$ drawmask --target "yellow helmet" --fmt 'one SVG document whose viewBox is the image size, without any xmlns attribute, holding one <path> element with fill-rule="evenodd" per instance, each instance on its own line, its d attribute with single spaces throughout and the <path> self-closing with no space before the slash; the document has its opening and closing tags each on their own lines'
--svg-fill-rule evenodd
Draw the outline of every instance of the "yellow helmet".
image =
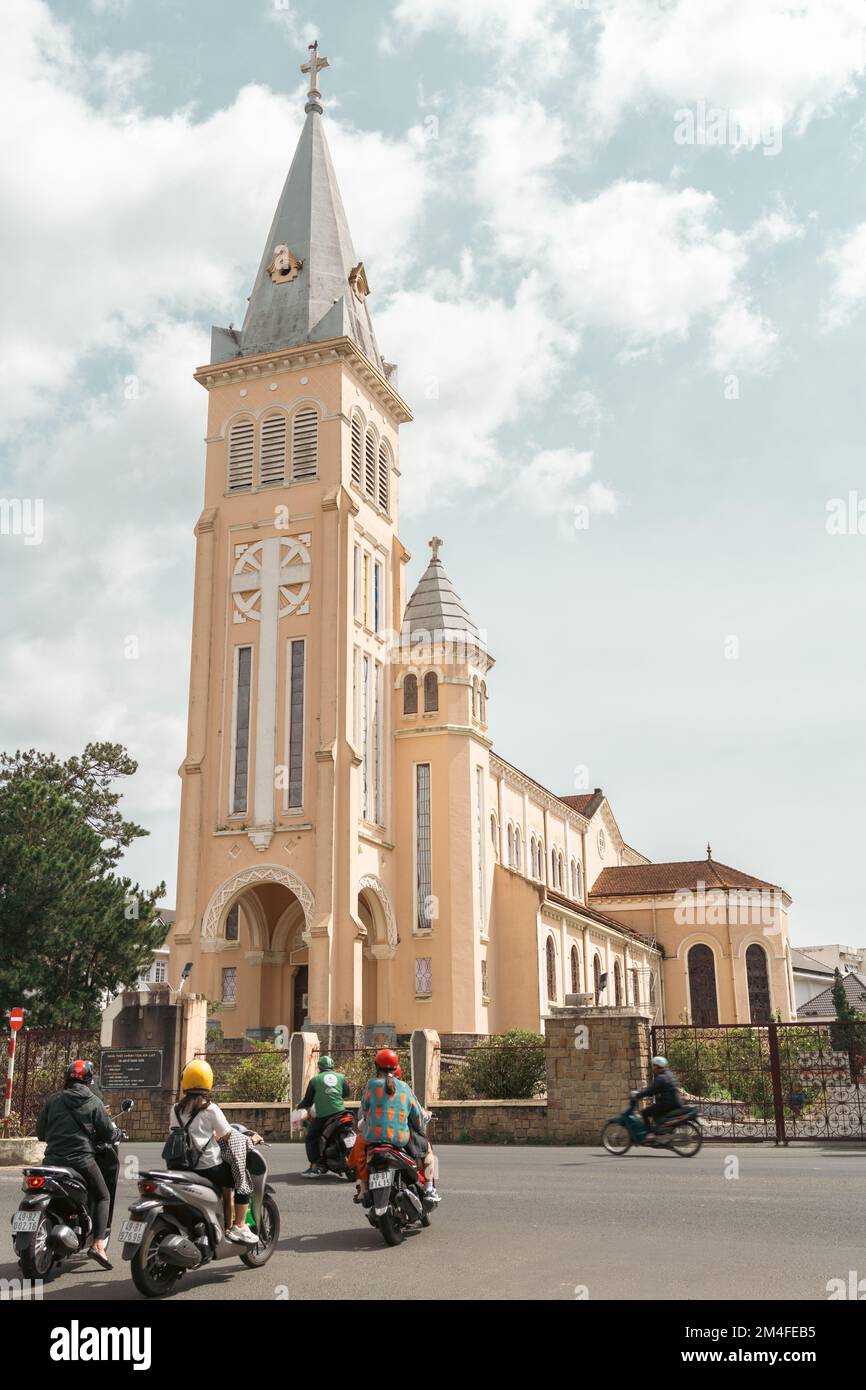
<svg viewBox="0 0 866 1390">
<path fill-rule="evenodd" d="M 189 1062 L 184 1069 L 181 1083 L 183 1091 L 198 1090 L 212 1091 L 214 1077 L 212 1068 L 206 1060 L 197 1058 Z"/>
</svg>

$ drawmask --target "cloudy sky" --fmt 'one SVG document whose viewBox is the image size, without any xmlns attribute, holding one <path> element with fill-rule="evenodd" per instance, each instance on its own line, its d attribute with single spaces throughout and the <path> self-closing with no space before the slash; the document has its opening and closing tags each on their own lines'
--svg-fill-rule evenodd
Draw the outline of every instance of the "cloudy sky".
<svg viewBox="0 0 866 1390">
<path fill-rule="evenodd" d="M 866 506 L 863 332 L 866 321 L 866 6 L 856 0 L 386 0 L 5 0 L 0 58 L 0 219 L 3 496 L 26 505 L 3 513 L 4 657 L 0 695 L 0 743 L 73 752 L 95 737 L 122 740 L 141 763 L 126 808 L 153 831 L 127 863 L 145 883 L 165 878 L 174 901 L 179 763 L 184 749 L 194 525 L 202 499 L 205 398 L 190 373 L 207 359 L 210 323 L 239 322 L 304 114 L 300 63 L 317 34 L 332 66 L 323 79 L 330 141 L 358 253 L 368 266 L 378 338 L 417 417 L 403 435 L 403 536 L 420 574 L 433 531 L 446 538 L 443 560 L 497 658 L 490 694 L 496 748 L 558 793 L 602 784 L 628 841 L 654 859 L 701 858 L 710 839 L 715 858 L 780 883 L 794 896 L 794 941 L 865 941 L 858 883 L 863 854 Z"/>
</svg>

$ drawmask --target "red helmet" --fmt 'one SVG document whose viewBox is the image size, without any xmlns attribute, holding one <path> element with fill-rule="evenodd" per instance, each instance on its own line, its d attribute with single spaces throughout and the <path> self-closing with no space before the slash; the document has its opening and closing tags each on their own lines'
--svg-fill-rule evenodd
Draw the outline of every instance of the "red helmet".
<svg viewBox="0 0 866 1390">
<path fill-rule="evenodd" d="M 396 1052 L 388 1048 L 384 1048 L 377 1052 L 375 1059 L 375 1064 L 378 1069 L 394 1072 L 399 1066 L 399 1060 Z"/>
<path fill-rule="evenodd" d="M 65 1081 L 67 1085 L 76 1082 L 90 1085 L 93 1081 L 94 1069 L 91 1061 L 79 1058 L 74 1060 L 67 1066 L 65 1074 Z"/>
<path fill-rule="evenodd" d="M 394 1069 L 394 1074 L 397 1079 L 402 1079 L 402 1069 L 398 1062 L 398 1065 Z"/>
</svg>

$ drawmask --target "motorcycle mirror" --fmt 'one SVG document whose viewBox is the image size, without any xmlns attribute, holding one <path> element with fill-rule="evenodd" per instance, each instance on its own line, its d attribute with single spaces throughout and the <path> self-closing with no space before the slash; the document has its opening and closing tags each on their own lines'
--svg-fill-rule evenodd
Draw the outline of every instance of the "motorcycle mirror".
<svg viewBox="0 0 866 1390">
<path fill-rule="evenodd" d="M 131 1111 L 134 1107 L 134 1101 L 131 1099 L 122 1100 L 121 1109 L 122 1112 L 126 1112 Z"/>
</svg>

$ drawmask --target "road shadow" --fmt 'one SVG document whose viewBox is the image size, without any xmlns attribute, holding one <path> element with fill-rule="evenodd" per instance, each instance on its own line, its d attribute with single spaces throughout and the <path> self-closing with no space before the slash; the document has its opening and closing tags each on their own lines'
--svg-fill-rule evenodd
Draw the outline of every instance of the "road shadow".
<svg viewBox="0 0 866 1390">
<path fill-rule="evenodd" d="M 368 1226 L 366 1230 L 362 1227 L 355 1229 L 351 1229 L 295 1236 L 278 1242 L 277 1250 L 299 1254 L 317 1254 L 327 1252 L 344 1252 L 369 1253 L 387 1248 L 380 1234 Z M 404 1237 L 408 1240 L 422 1233 L 420 1228 L 407 1231 Z"/>
</svg>

